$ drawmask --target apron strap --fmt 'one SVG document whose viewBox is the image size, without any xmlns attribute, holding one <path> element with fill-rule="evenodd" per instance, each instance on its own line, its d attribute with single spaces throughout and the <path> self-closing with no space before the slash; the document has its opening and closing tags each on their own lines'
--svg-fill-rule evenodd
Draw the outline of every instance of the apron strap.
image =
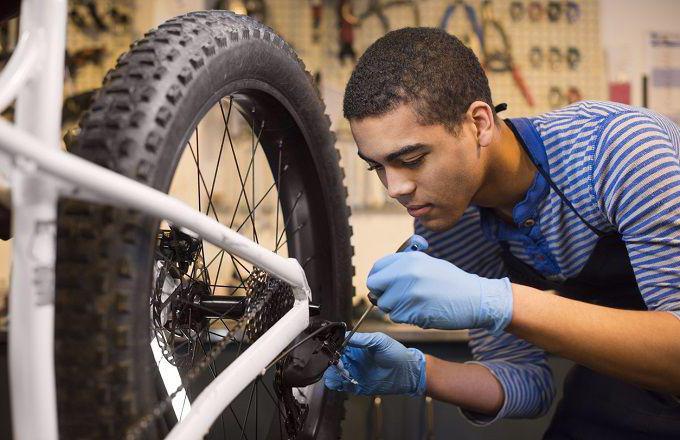
<svg viewBox="0 0 680 440">
<path fill-rule="evenodd" d="M 582 217 L 563 193 L 550 178 L 549 174 L 544 168 L 532 155 L 526 144 L 524 137 L 520 133 L 520 128 L 525 136 L 529 137 L 530 141 L 537 142 L 542 146 L 543 144 L 541 139 L 531 123 L 525 118 L 509 119 L 504 120 L 512 131 L 531 161 L 550 186 L 562 200 L 576 215 L 590 230 L 600 237 L 608 235 L 606 232 L 601 231 L 593 226 Z"/>
</svg>

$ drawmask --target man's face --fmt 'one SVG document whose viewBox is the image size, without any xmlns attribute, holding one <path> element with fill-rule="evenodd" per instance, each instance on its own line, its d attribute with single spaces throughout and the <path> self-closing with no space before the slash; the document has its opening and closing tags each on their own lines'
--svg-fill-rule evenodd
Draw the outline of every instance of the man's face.
<svg viewBox="0 0 680 440">
<path fill-rule="evenodd" d="M 442 125 L 421 125 L 409 105 L 401 105 L 392 112 L 379 116 L 350 121 L 350 126 L 359 150 L 358 154 L 369 164 L 369 169 L 374 169 L 390 196 L 406 207 L 411 216 L 418 218 L 428 230 L 441 231 L 450 228 L 458 221 L 482 184 L 484 155 L 478 145 L 475 126 L 472 120 L 465 120 L 454 135 Z"/>
</svg>

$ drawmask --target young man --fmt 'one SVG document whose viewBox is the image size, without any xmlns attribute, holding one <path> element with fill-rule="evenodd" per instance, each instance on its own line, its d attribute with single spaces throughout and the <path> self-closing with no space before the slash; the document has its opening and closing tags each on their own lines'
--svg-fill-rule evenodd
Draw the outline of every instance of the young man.
<svg viewBox="0 0 680 440">
<path fill-rule="evenodd" d="M 544 352 L 556 353 L 577 363 L 565 382 L 564 396 L 545 438 L 680 438 L 680 350 L 680 129 L 667 119 L 650 111 L 607 102 L 583 102 L 533 118 L 501 120 L 493 107 L 487 78 L 474 54 L 454 37 L 433 28 L 410 28 L 391 32 L 374 43 L 359 60 L 345 91 L 344 108 L 361 156 L 376 173 L 388 192 L 416 218 L 416 232 L 429 241 L 429 251 L 391 254 L 374 263 L 366 284 L 379 297 L 378 306 L 396 322 L 408 322 L 425 328 L 470 329 L 470 344 L 475 361 L 462 364 L 440 360 L 404 346 L 383 334 L 356 334 L 341 361 L 356 384 L 342 378 L 334 367 L 327 370 L 324 381 L 329 388 L 362 394 L 424 394 L 456 404 L 473 423 L 487 424 L 500 418 L 526 418 L 544 415 L 554 398 L 554 385 Z"/>
</svg>

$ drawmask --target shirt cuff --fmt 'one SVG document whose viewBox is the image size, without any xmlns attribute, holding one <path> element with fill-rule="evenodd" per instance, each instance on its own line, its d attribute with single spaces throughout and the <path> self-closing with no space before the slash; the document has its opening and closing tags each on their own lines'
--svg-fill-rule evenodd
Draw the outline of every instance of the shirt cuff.
<svg viewBox="0 0 680 440">
<path fill-rule="evenodd" d="M 519 365 L 513 362 L 496 360 L 498 361 L 471 361 L 465 363 L 482 365 L 490 371 L 497 379 L 501 385 L 504 392 L 504 402 L 496 415 L 490 416 L 462 410 L 463 415 L 473 424 L 479 426 L 485 426 L 503 418 L 533 418 L 541 416 L 547 412 L 554 397 L 554 391 L 550 368 L 537 370 L 528 365 Z"/>
<path fill-rule="evenodd" d="M 680 320 L 680 311 L 669 311 L 671 314 Z M 680 403 L 680 395 L 675 396 L 674 394 L 673 398 L 676 402 Z"/>
<path fill-rule="evenodd" d="M 670 313 L 680 320 L 680 311 L 669 311 L 669 313 Z"/>
<path fill-rule="evenodd" d="M 472 425 L 480 427 L 487 426 L 504 417 L 508 412 L 509 401 L 508 396 L 508 390 L 504 381 L 499 376 L 495 370 L 500 367 L 497 365 L 492 366 L 486 363 L 475 361 L 469 361 L 464 364 L 473 364 L 480 365 L 488 369 L 499 381 L 503 389 L 504 395 L 504 401 L 502 406 L 496 415 L 489 415 L 478 413 L 468 410 L 459 407 L 460 412 Z"/>
</svg>

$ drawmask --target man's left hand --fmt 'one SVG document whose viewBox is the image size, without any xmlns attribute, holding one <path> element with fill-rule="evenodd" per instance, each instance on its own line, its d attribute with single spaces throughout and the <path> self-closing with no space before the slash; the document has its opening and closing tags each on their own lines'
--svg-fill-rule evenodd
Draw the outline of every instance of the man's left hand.
<svg viewBox="0 0 680 440">
<path fill-rule="evenodd" d="M 364 395 L 389 394 L 407 394 L 415 396 L 424 394 L 426 389 L 426 362 L 424 354 L 415 348 L 407 348 L 397 341 L 382 333 L 355 333 L 350 339 L 348 346 L 342 356 L 338 365 L 330 365 L 324 375 L 325 386 L 330 389 Z M 344 369 L 355 382 L 351 382 L 338 373 L 338 369 Z"/>
<path fill-rule="evenodd" d="M 511 284 L 508 278 L 498 279 L 489 279 L 465 272 L 449 262 L 432 257 L 422 252 L 407 252 L 388 255 L 375 263 L 367 279 L 367 286 L 372 293 L 379 297 L 377 304 L 380 309 L 389 314 L 392 321 L 399 323 L 411 323 L 423 328 L 454 329 L 485 328 L 496 332 L 502 330 L 509 324 L 512 317 L 512 305 L 513 301 Z"/>
</svg>

